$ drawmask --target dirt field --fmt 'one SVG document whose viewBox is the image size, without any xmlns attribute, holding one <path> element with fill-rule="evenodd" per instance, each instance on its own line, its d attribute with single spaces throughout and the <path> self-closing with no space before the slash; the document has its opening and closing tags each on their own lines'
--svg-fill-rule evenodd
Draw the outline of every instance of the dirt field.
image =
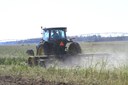
<svg viewBox="0 0 128 85">
<path fill-rule="evenodd" d="M 49 81 L 45 81 L 43 78 L 31 79 L 23 77 L 19 77 L 7 76 L 0 76 L 0 85 L 75 85 L 71 83 L 57 82 Z"/>
</svg>

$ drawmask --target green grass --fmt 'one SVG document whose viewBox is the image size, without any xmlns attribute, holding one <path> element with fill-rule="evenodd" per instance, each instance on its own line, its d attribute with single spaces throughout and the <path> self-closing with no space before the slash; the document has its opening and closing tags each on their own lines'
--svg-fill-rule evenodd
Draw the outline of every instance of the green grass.
<svg viewBox="0 0 128 85">
<path fill-rule="evenodd" d="M 0 75 L 8 75 L 18 77 L 23 77 L 32 78 L 37 78 L 39 77 L 44 79 L 47 81 L 63 82 L 72 84 L 73 85 L 128 85 L 128 67 L 127 65 L 123 65 L 119 67 L 114 67 L 111 69 L 107 69 L 106 64 L 103 62 L 98 63 L 95 65 L 91 66 L 91 65 L 87 68 L 80 67 L 72 68 L 59 68 L 56 66 L 51 67 L 47 68 L 46 69 L 38 66 L 32 67 L 30 67 L 25 63 L 28 57 L 29 56 L 25 53 L 27 49 L 34 49 L 35 51 L 35 45 L 26 45 L 22 46 L 20 45 L 17 45 L 13 46 L 0 46 Z M 90 42 L 92 43 L 81 43 L 83 51 L 86 52 L 90 53 L 101 52 L 107 52 L 111 51 L 116 52 L 123 52 L 121 53 L 127 52 L 128 43 L 126 42 L 104 42 L 94 43 Z M 99 64 L 101 65 L 98 65 Z"/>
</svg>

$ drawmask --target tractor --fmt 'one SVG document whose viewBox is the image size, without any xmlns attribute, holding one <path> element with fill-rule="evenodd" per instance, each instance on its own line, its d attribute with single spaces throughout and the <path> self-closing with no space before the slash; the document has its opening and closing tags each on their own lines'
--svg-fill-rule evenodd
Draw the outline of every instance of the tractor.
<svg viewBox="0 0 128 85">
<path fill-rule="evenodd" d="M 41 27 L 42 31 L 41 35 L 42 33 L 43 36 L 41 40 L 37 46 L 36 47 L 36 54 L 33 53 L 35 52 L 31 49 L 32 50 L 27 50 L 26 53 L 30 55 L 31 55 L 28 59 L 28 64 L 31 66 L 36 65 L 40 65 L 45 67 L 46 65 L 45 66 L 45 61 L 50 59 L 50 58 L 54 56 L 54 58 L 61 60 L 63 60 L 70 56 L 74 56 L 79 54 L 80 52 L 81 54 L 81 48 L 79 44 L 79 43 L 73 41 L 73 39 L 68 39 L 66 35 L 67 27 L 59 27 L 43 28 Z"/>
</svg>

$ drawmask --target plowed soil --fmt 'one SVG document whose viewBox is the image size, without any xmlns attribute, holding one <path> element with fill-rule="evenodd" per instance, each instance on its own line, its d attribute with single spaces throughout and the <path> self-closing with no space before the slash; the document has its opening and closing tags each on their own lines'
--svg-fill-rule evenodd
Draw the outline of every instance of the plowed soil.
<svg viewBox="0 0 128 85">
<path fill-rule="evenodd" d="M 34 79 L 30 78 L 20 77 L 6 76 L 0 76 L 0 85 L 73 85 L 75 84 L 61 82 L 49 81 L 47 81 L 42 78 L 38 78 Z"/>
</svg>

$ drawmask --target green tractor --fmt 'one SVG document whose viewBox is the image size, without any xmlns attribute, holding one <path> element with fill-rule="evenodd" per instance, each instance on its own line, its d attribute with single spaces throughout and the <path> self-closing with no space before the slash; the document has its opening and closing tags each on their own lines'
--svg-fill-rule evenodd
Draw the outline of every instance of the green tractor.
<svg viewBox="0 0 128 85">
<path fill-rule="evenodd" d="M 28 59 L 28 63 L 30 66 L 35 65 L 41 65 L 45 67 L 45 61 L 54 56 L 57 60 L 58 59 L 62 60 L 68 58 L 66 57 L 74 56 L 80 53 L 81 53 L 81 48 L 79 44 L 80 43 L 75 42 L 71 39 L 67 39 L 66 33 L 67 29 L 66 27 L 57 27 L 47 28 L 43 28 L 41 27 L 43 32 L 42 33 L 43 37 L 39 44 L 36 47 L 36 55 L 35 55 L 33 50 L 27 50 L 27 52 L 30 56 L 31 55 Z"/>
</svg>

